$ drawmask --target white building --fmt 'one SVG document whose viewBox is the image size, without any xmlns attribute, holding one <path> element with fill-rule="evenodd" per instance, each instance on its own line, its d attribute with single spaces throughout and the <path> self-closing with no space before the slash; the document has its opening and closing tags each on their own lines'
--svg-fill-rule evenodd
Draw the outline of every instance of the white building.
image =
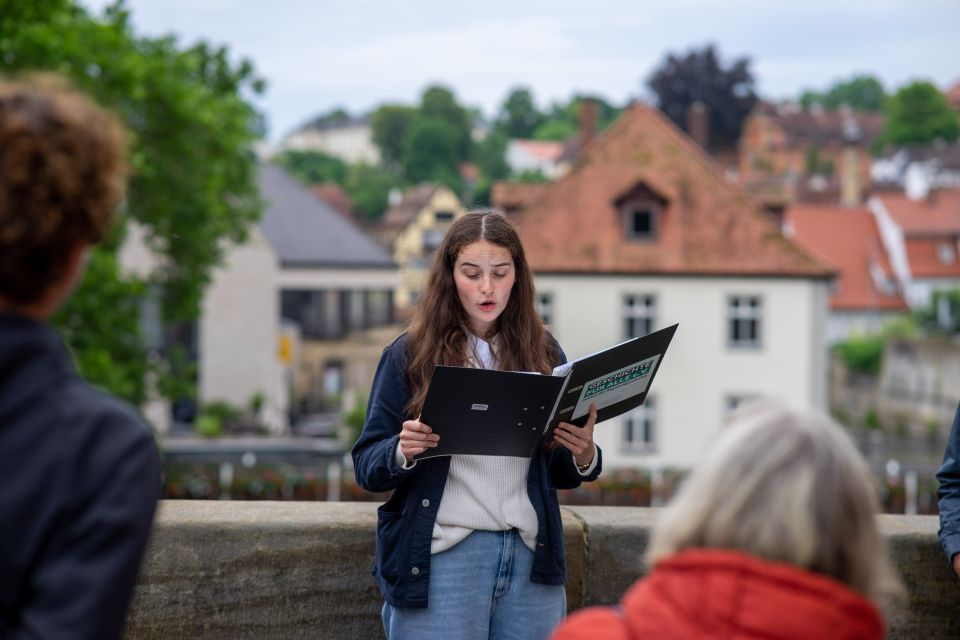
<svg viewBox="0 0 960 640">
<path fill-rule="evenodd" d="M 199 404 L 222 401 L 238 407 L 249 407 L 254 396 L 263 398 L 260 420 L 276 433 L 287 431 L 292 399 L 289 394 L 301 384 L 317 386 L 319 395 L 332 387 L 337 394 L 344 392 L 352 358 L 338 355 L 332 363 L 322 357 L 329 349 L 314 350 L 313 343 L 348 339 L 351 333 L 393 325 L 393 293 L 398 284 L 397 270 L 386 250 L 275 165 L 264 164 L 259 171 L 259 188 L 266 205 L 260 222 L 251 229 L 247 243 L 226 247 L 224 263 L 213 272 L 211 283 L 204 296 L 201 315 L 196 328 Z M 154 266 L 139 229 L 134 227 L 121 254 L 121 263 L 145 277 Z M 156 402 L 145 410 L 161 432 L 170 429 L 169 406 Z M 357 384 L 368 386 L 372 371 L 365 360 Z M 340 377 L 331 382 L 334 372 Z"/>
<path fill-rule="evenodd" d="M 357 118 L 310 123 L 299 128 L 284 137 L 279 146 L 281 151 L 289 150 L 321 152 L 352 164 L 359 163 L 378 165 L 381 160 L 379 150 L 373 142 L 369 117 Z"/>
<path fill-rule="evenodd" d="M 599 424 L 595 433 L 607 467 L 689 467 L 700 457 L 732 407 L 748 398 L 773 397 L 795 406 L 827 408 L 827 365 L 825 339 L 829 285 L 834 271 L 786 239 L 750 196 L 726 181 L 719 167 L 657 110 L 636 104 L 591 144 L 568 175 L 547 187 L 542 196 L 514 215 L 535 275 L 540 312 L 569 357 L 575 358 L 631 337 L 679 322 L 679 327 L 644 406 L 624 416 Z"/>
</svg>

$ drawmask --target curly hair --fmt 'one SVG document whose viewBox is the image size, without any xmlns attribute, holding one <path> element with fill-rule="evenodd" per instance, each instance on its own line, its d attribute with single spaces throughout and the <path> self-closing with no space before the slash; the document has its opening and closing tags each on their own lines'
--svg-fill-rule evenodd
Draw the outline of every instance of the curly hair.
<svg viewBox="0 0 960 640">
<path fill-rule="evenodd" d="M 0 298 L 11 304 L 31 304 L 42 300 L 48 289 L 63 276 L 69 253 L 78 243 L 95 244 L 103 239 L 112 224 L 115 211 L 122 199 L 127 175 L 126 135 L 118 119 L 82 94 L 67 87 L 61 78 L 49 75 L 38 75 L 16 81 L 0 80 Z"/>
</svg>

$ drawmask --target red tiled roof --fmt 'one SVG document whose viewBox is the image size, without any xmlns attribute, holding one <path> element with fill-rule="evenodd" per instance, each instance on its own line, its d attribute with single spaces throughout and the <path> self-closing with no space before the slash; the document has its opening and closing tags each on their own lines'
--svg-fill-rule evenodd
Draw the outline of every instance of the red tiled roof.
<svg viewBox="0 0 960 640">
<path fill-rule="evenodd" d="M 437 189 L 435 185 L 425 183 L 413 187 L 405 192 L 398 203 L 389 207 L 384 214 L 380 225 L 381 229 L 398 232 L 407 226 L 418 212 L 422 210 L 430 201 Z"/>
<path fill-rule="evenodd" d="M 905 237 L 905 246 L 911 273 L 914 278 L 960 278 L 960 262 L 957 255 L 959 232 L 950 238 L 922 237 Z M 948 254 L 953 258 L 948 262 L 944 262 L 940 257 L 941 245 L 947 245 Z"/>
<path fill-rule="evenodd" d="M 945 93 L 948 100 L 954 110 L 960 110 L 960 80 L 951 86 Z"/>
<path fill-rule="evenodd" d="M 541 158 L 552 161 L 557 161 L 560 157 L 564 150 L 565 144 L 561 142 L 555 141 L 524 139 L 514 139 L 511 142 L 522 149 L 531 156 Z"/>
<path fill-rule="evenodd" d="M 960 232 L 960 189 L 933 190 L 927 198 L 914 201 L 901 192 L 880 194 L 876 196 L 890 215 L 906 236 L 927 235 L 954 235 Z"/>
<path fill-rule="evenodd" d="M 550 183 L 544 183 L 514 182 L 499 181 L 493 183 L 491 190 L 491 206 L 509 213 L 522 210 L 536 202 L 545 192 Z"/>
<path fill-rule="evenodd" d="M 785 211 L 785 222 L 792 230 L 795 241 L 812 254 L 831 265 L 839 272 L 834 292 L 829 300 L 832 310 L 907 310 L 907 305 L 900 292 L 888 295 L 877 289 L 870 271 L 872 263 L 888 280 L 895 281 L 890 263 L 881 241 L 874 216 L 865 208 L 852 209 L 823 205 L 793 205 Z"/>
<path fill-rule="evenodd" d="M 605 132 L 593 140 L 584 150 L 571 172 L 556 182 L 544 185 L 542 194 L 515 220 L 531 264 L 537 272 L 560 272 L 765 275 L 829 277 L 834 271 L 783 237 L 778 227 L 763 214 L 759 203 L 746 192 L 725 180 L 722 169 L 655 108 L 638 104 L 631 107 Z M 615 201 L 637 187 L 645 187 L 667 201 L 657 224 L 656 241 L 637 242 L 624 238 L 623 221 Z"/>
</svg>

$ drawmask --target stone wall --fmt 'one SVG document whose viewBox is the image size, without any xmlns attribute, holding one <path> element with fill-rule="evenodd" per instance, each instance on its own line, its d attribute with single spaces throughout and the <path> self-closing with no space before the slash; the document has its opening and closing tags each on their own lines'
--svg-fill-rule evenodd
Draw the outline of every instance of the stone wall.
<svg viewBox="0 0 960 640">
<path fill-rule="evenodd" d="M 383 638 L 379 615 L 381 602 L 370 569 L 374 552 L 376 505 L 365 503 L 187 501 L 162 501 L 130 616 L 127 638 L 137 640 L 181 638 L 216 639 Z M 645 571 L 640 562 L 657 509 L 612 507 L 563 507 L 569 579 L 567 587 L 570 610 L 587 605 L 615 603 L 626 588 Z M 960 637 L 960 582 L 946 564 L 936 538 L 937 519 L 929 516 L 881 516 L 880 522 L 910 594 L 905 604 L 892 613 L 890 638 L 921 638 L 932 640 Z"/>
</svg>

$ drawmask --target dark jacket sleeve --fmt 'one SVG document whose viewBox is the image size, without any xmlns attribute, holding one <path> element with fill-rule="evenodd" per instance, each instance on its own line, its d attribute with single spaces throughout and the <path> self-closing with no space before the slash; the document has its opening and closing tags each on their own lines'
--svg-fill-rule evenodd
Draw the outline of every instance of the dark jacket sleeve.
<svg viewBox="0 0 960 640">
<path fill-rule="evenodd" d="M 947 557 L 950 562 L 954 555 L 960 552 L 960 405 L 958 405 L 942 464 L 937 473 L 940 522 L 939 538 Z"/>
<path fill-rule="evenodd" d="M 62 519 L 56 531 L 45 545 L 30 581 L 30 589 L 34 595 L 25 602 L 20 618 L 22 624 L 12 637 L 18 639 L 96 640 L 121 638 L 161 488 L 161 467 L 152 434 L 132 409 L 108 399 L 92 414 L 93 428 L 77 430 L 85 435 L 77 441 L 65 442 L 64 446 L 73 448 L 75 467 L 69 475 L 74 481 Z"/>
<path fill-rule="evenodd" d="M 393 490 L 412 470 L 405 470 L 397 464 L 394 456 L 405 415 L 405 407 L 410 397 L 405 373 L 406 365 L 406 336 L 402 336 L 385 348 L 376 371 L 368 401 L 363 429 L 352 449 L 352 455 L 357 483 L 367 491 L 382 492 Z"/>
</svg>

